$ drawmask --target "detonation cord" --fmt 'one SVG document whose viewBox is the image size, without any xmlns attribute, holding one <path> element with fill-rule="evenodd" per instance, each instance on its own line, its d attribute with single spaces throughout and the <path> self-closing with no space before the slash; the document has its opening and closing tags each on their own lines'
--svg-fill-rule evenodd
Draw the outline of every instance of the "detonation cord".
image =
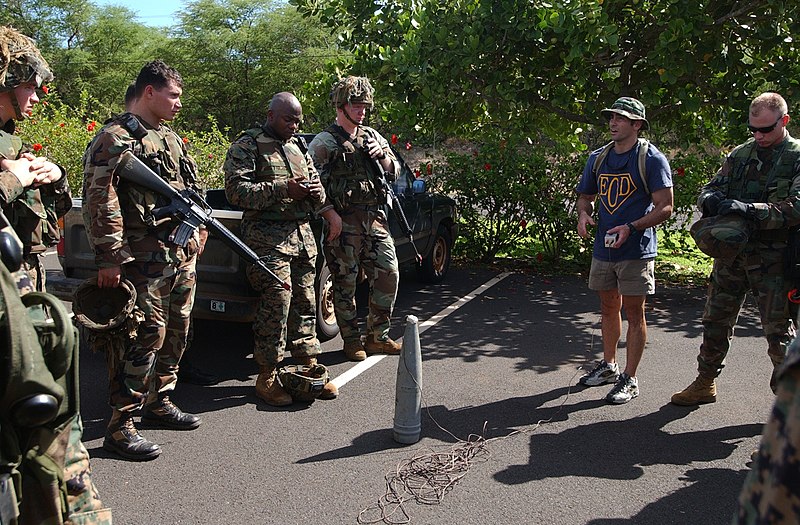
<svg viewBox="0 0 800 525">
<path fill-rule="evenodd" d="M 410 374 L 420 392 L 421 402 L 429 419 L 441 430 L 453 438 L 457 442 L 444 451 L 438 452 L 430 447 L 421 448 L 409 459 L 400 461 L 394 470 L 385 474 L 385 492 L 376 502 L 361 510 L 356 522 L 363 525 L 381 523 L 393 525 L 409 524 L 412 519 L 406 507 L 406 503 L 413 502 L 420 505 L 439 505 L 444 498 L 470 470 L 475 462 L 484 462 L 492 456 L 489 444 L 516 436 L 535 432 L 541 425 L 549 423 L 560 413 L 570 396 L 577 376 L 584 367 L 579 366 L 567 385 L 567 392 L 551 417 L 536 422 L 502 436 L 486 439 L 488 421 L 484 422 L 481 434 L 471 434 L 465 439 L 461 439 L 440 424 L 433 416 L 425 399 L 424 390 L 414 377 Z M 405 353 L 401 353 L 403 366 L 408 370 Z"/>
</svg>

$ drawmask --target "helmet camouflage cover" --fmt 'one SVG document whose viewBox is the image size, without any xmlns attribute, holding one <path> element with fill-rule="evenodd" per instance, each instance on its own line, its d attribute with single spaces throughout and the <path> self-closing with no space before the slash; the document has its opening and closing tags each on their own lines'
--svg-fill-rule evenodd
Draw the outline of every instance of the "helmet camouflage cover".
<svg viewBox="0 0 800 525">
<path fill-rule="evenodd" d="M 32 39 L 9 27 L 0 26 L 0 92 L 11 90 L 24 83 L 33 82 L 38 86 L 53 79 L 53 75 L 48 65 Z"/>
<path fill-rule="evenodd" d="M 118 327 L 131 316 L 136 304 L 137 294 L 132 284 L 127 280 L 123 279 L 117 288 L 99 288 L 96 277 L 84 281 L 75 292 L 73 300 L 73 309 L 76 319 L 83 327 L 96 331 L 111 331 Z"/>
<path fill-rule="evenodd" d="M 711 257 L 727 260 L 731 260 L 741 252 L 747 243 L 754 228 L 754 224 L 741 216 L 734 214 L 726 214 L 700 219 L 692 225 L 690 232 L 700 250 Z"/>
<path fill-rule="evenodd" d="M 347 76 L 337 81 L 333 86 L 331 93 L 331 102 L 334 108 L 339 108 L 351 103 L 363 103 L 373 107 L 373 100 L 374 90 L 367 77 Z"/>
<path fill-rule="evenodd" d="M 314 364 L 309 366 L 305 365 L 286 366 L 279 369 L 278 373 L 278 377 L 284 389 L 296 401 L 302 401 L 309 402 L 315 400 L 322 392 L 325 385 L 329 380 L 329 376 L 327 368 L 323 365 L 319 364 Z"/>
</svg>

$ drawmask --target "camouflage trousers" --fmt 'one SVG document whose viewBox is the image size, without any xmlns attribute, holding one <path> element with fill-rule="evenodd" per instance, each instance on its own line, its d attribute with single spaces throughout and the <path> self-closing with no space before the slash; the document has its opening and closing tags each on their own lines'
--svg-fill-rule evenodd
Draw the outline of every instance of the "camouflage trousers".
<svg viewBox="0 0 800 525">
<path fill-rule="evenodd" d="M 793 322 L 797 309 L 786 297 L 793 284 L 785 278 L 785 244 L 752 242 L 731 262 L 715 260 L 711 276 L 707 300 L 702 319 L 704 329 L 703 340 L 698 358 L 698 371 L 704 377 L 716 377 L 722 370 L 734 331 L 734 327 L 748 291 L 752 293 L 758 305 L 763 331 L 768 344 L 767 352 L 775 367 L 783 362 L 787 347 L 794 337 L 795 333 Z"/>
<path fill-rule="evenodd" d="M 777 388 L 775 402 L 768 420 L 764 427 L 758 454 L 744 482 L 733 521 L 733 525 L 769 524 L 792 525 L 800 522 L 800 493 L 797 488 L 800 484 L 800 469 L 796 468 L 800 460 L 800 341 L 796 338 L 787 352 L 785 363 L 777 372 Z"/>
<path fill-rule="evenodd" d="M 29 278 L 32 286 L 32 290 L 21 291 L 23 294 L 29 291 L 37 291 L 41 292 L 46 290 L 46 272 L 42 262 L 38 254 L 30 254 L 25 256 L 22 262 L 21 270 L 25 272 Z"/>
<path fill-rule="evenodd" d="M 255 266 L 247 266 L 247 276 L 254 289 L 260 293 L 260 299 L 253 323 L 254 341 L 254 358 L 260 366 L 275 366 L 282 361 L 284 352 L 287 348 L 294 357 L 319 355 L 321 351 L 316 333 L 315 265 L 316 256 L 310 258 L 304 250 L 297 256 L 287 255 L 271 249 L 264 258 L 267 265 L 282 281 L 291 282 L 291 290 L 287 291 L 271 277 Z M 259 255 L 264 256 L 260 249 Z"/>
<path fill-rule="evenodd" d="M 196 282 L 195 262 L 194 258 L 178 267 L 166 264 L 133 262 L 123 265 L 124 277 L 132 283 L 137 293 L 137 306 L 143 311 L 144 319 L 139 326 L 136 340 L 115 359 L 109 359 L 109 376 L 110 406 L 121 411 L 132 411 L 156 401 L 159 392 L 171 391 L 175 388 L 179 363 L 186 346 Z"/>
<path fill-rule="evenodd" d="M 375 341 L 389 338 L 390 320 L 397 292 L 399 277 L 398 263 L 392 238 L 387 221 L 382 212 L 363 209 L 353 206 L 341 213 L 342 221 L 342 234 L 331 243 L 326 240 L 323 247 L 327 264 L 332 276 L 335 314 L 344 341 L 354 341 L 360 337 L 359 323 L 355 295 L 359 270 L 363 270 L 369 285 L 369 313 L 367 321 L 367 337 L 373 337 Z"/>
<path fill-rule="evenodd" d="M 76 525 L 111 525 L 112 521 L 111 509 L 105 508 L 102 503 L 98 492 L 92 481 L 89 455 L 82 441 L 83 428 L 81 419 L 79 415 L 74 418 L 70 431 L 65 458 L 65 479 L 67 487 L 67 502 L 69 510 L 70 522 Z"/>
</svg>

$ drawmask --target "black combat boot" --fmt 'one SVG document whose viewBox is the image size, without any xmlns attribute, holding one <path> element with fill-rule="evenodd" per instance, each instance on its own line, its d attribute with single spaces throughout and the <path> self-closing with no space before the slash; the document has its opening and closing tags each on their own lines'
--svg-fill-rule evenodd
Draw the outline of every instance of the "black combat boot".
<svg viewBox="0 0 800 525">
<path fill-rule="evenodd" d="M 103 448 L 108 451 L 115 453 L 126 459 L 137 461 L 148 461 L 157 458 L 161 452 L 161 448 L 156 444 L 147 440 L 139 434 L 133 423 L 131 412 L 124 412 L 122 413 L 115 413 L 111 423 L 107 429 L 103 444 Z"/>
<path fill-rule="evenodd" d="M 174 430 L 192 430 L 200 426 L 201 422 L 200 418 L 194 415 L 183 412 L 177 406 L 172 403 L 167 395 L 163 394 L 159 394 L 159 399 L 155 403 L 145 406 L 142 418 L 142 422 L 150 426 Z"/>
</svg>

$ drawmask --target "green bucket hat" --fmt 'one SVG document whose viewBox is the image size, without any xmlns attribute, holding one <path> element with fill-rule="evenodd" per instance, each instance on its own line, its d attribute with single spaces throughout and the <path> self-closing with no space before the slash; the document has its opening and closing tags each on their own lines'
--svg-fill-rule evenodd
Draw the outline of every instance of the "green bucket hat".
<svg viewBox="0 0 800 525">
<path fill-rule="evenodd" d="M 646 113 L 644 105 L 639 100 L 629 97 L 622 97 L 617 99 L 611 107 L 601 110 L 601 113 L 604 117 L 609 118 L 611 113 L 616 113 L 626 117 L 632 120 L 638 120 L 643 122 L 641 130 L 645 130 L 649 128 L 649 124 L 646 118 Z"/>
</svg>

